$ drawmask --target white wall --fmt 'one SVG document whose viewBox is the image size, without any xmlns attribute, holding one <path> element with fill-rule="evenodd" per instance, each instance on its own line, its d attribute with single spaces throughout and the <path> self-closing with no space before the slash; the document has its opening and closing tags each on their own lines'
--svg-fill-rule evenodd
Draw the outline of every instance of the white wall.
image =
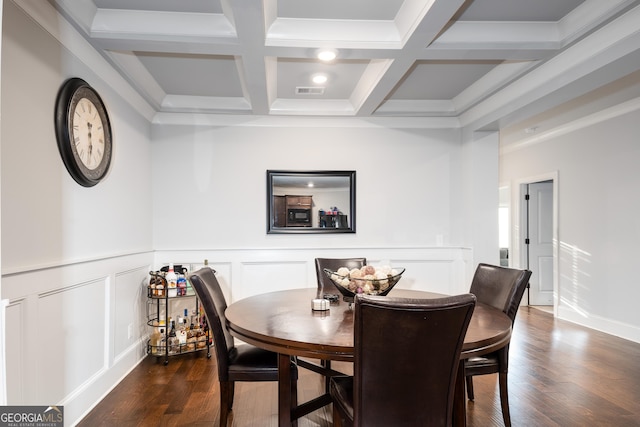
<svg viewBox="0 0 640 427">
<path fill-rule="evenodd" d="M 144 355 L 144 339 L 148 331 L 143 316 L 142 284 L 153 262 L 151 222 L 150 122 L 132 104 L 140 100 L 127 98 L 126 84 L 113 70 L 55 11 L 48 2 L 5 2 L 2 28 L 1 145 L 2 286 L 0 298 L 9 300 L 6 321 L 6 345 L 7 377 L 0 379 L 7 387 L 7 404 L 65 405 L 65 423 L 73 424 L 131 369 Z M 54 109 L 57 92 L 64 80 L 73 76 L 81 77 L 94 86 L 104 99 L 111 118 L 114 137 L 114 155 L 110 172 L 103 182 L 92 188 L 81 187 L 68 175 L 58 152 L 54 129 Z M 23 7 L 36 12 L 37 23 L 24 12 Z"/>
<path fill-rule="evenodd" d="M 482 262 L 499 265 L 498 239 L 499 235 L 498 221 L 499 191 L 498 168 L 498 160 L 499 136 L 497 132 L 479 132 L 473 135 L 466 137 L 463 146 L 463 156 L 460 173 L 464 178 L 464 191 L 453 210 L 458 211 L 463 215 L 462 226 L 457 229 L 462 241 L 468 242 L 473 247 L 475 264 Z"/>
<path fill-rule="evenodd" d="M 106 67 L 107 61 L 75 56 L 45 30 L 33 22 L 11 2 L 6 2 L 5 7 L 2 72 L 2 107 L 3 115 L 2 138 L 2 198 L 3 203 L 2 222 L 3 272 L 53 265 L 63 262 L 121 254 L 125 247 L 127 252 L 150 250 L 150 166 L 150 124 L 111 88 L 111 81 L 105 81 L 94 71 L 96 66 Z M 54 109 L 57 93 L 64 80 L 74 76 L 83 78 L 100 93 L 110 114 L 114 145 L 114 155 L 109 174 L 103 182 L 92 188 L 80 187 L 68 174 L 61 160 L 55 137 L 54 122 Z"/>
<path fill-rule="evenodd" d="M 558 316 L 600 330 L 640 342 L 640 312 L 637 308 L 637 302 L 640 298 L 640 289 L 637 285 L 637 246 L 640 238 L 638 184 L 640 180 L 638 136 L 640 132 L 640 99 L 636 99 L 545 130 L 539 135 L 512 141 L 502 149 L 500 160 L 500 180 L 511 187 L 512 208 L 517 211 L 519 183 L 529 181 L 533 177 L 556 173 L 558 177 L 558 244 L 559 257 L 557 266 Z M 513 234 L 517 235 L 519 221 L 516 216 Z"/>
<path fill-rule="evenodd" d="M 482 256 L 498 259 L 497 236 L 497 162 L 498 154 L 497 137 L 479 144 L 462 144 L 459 130 L 421 127 L 385 127 L 357 119 L 259 118 L 225 124 L 218 119 L 193 116 L 193 124 L 155 124 L 153 129 L 154 241 L 158 260 L 164 262 L 201 263 L 205 257 L 214 265 L 232 300 L 264 291 L 316 285 L 314 257 L 366 257 L 371 261 L 390 260 L 396 266 L 408 268 L 399 286 L 448 293 L 466 292 L 477 260 L 472 249 L 479 243 Z M 267 234 L 266 172 L 270 169 L 285 170 L 356 170 L 356 234 Z M 174 118 L 168 114 L 157 121 Z"/>
<path fill-rule="evenodd" d="M 463 180 L 457 172 L 461 149 L 459 131 L 455 129 L 400 129 L 376 126 L 355 120 L 304 119 L 304 128 L 296 118 L 290 118 L 284 125 L 274 126 L 256 124 L 223 126 L 191 125 L 153 125 L 154 245 L 157 249 L 322 247 L 363 247 L 462 246 L 471 242 L 451 238 L 455 228 L 461 225 L 461 213 L 451 209 L 453 200 L 462 197 Z M 356 170 L 356 233 L 347 235 L 266 235 L 267 222 L 266 169 L 321 170 Z"/>
</svg>

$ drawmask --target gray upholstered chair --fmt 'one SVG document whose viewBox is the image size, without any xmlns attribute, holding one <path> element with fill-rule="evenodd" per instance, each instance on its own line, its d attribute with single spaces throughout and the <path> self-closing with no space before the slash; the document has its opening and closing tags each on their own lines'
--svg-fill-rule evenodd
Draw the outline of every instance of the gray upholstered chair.
<svg viewBox="0 0 640 427">
<path fill-rule="evenodd" d="M 236 346 L 233 338 L 226 326 L 226 319 L 224 314 L 227 307 L 226 301 L 214 271 L 209 267 L 205 267 L 191 274 L 189 279 L 203 307 L 213 339 L 218 368 L 218 376 L 220 387 L 220 426 L 226 427 L 229 413 L 232 409 L 234 397 L 234 385 L 236 381 L 278 381 L 278 354 L 247 344 Z M 292 398 L 293 406 L 297 406 L 297 367 L 293 362 L 291 366 L 292 374 Z"/>
<path fill-rule="evenodd" d="M 450 426 L 452 422 L 456 378 L 460 362 L 460 356 L 465 336 L 475 305 L 476 298 L 470 294 L 433 299 L 412 299 L 357 295 L 355 300 L 354 329 L 354 376 L 332 377 L 330 390 L 334 411 L 333 418 L 334 426 L 349 425 L 372 427 L 379 426 Z"/>
<path fill-rule="evenodd" d="M 480 263 L 477 268 L 469 291 L 476 296 L 478 302 L 485 303 L 501 310 L 510 317 L 513 325 L 520 303 L 531 276 L 531 271 L 508 268 Z M 474 400 L 473 376 L 487 374 L 498 373 L 501 405 L 503 418 L 506 427 L 511 425 L 508 398 L 507 381 L 509 346 L 508 344 L 500 350 L 486 355 L 471 358 L 465 361 L 465 375 L 468 400 Z"/>
</svg>

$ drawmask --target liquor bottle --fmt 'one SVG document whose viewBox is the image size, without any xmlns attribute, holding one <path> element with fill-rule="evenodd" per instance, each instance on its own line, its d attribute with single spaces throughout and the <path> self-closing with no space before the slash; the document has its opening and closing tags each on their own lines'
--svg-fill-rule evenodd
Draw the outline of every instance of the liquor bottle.
<svg viewBox="0 0 640 427">
<path fill-rule="evenodd" d="M 188 309 L 186 308 L 185 307 L 184 312 L 183 323 L 180 329 L 187 330 L 189 329 L 188 320 Z"/>
<path fill-rule="evenodd" d="M 157 348 L 157 355 L 161 355 L 166 353 L 166 336 L 164 331 L 166 331 L 164 329 L 160 329 L 160 335 L 161 335 L 158 347 Z"/>
<path fill-rule="evenodd" d="M 177 276 L 174 271 L 174 267 L 172 262 L 169 266 L 168 272 L 165 277 L 167 284 L 167 291 L 169 297 L 177 297 Z"/>
<path fill-rule="evenodd" d="M 149 281 L 148 292 L 148 296 L 150 297 L 157 296 L 156 283 L 155 277 L 151 276 Z"/>
<path fill-rule="evenodd" d="M 150 349 L 152 354 L 161 354 L 159 350 L 159 347 L 161 339 L 161 334 L 157 327 L 154 327 L 154 331 L 151 336 L 150 339 Z"/>
<path fill-rule="evenodd" d="M 193 309 L 190 321 L 190 325 L 189 328 L 191 330 L 195 330 L 196 328 L 195 324 L 196 322 L 196 311 L 197 310 Z"/>
<path fill-rule="evenodd" d="M 184 312 L 184 317 L 181 317 L 181 323 L 176 333 L 178 340 L 178 351 L 181 352 L 186 350 L 187 348 L 185 345 L 187 344 L 188 332 L 187 319 L 188 321 L 188 311 L 185 307 Z"/>
<path fill-rule="evenodd" d="M 165 292 L 164 285 L 161 283 L 163 282 L 160 282 L 156 284 L 156 295 L 159 297 L 163 297 L 165 296 Z"/>
<path fill-rule="evenodd" d="M 172 354 L 178 353 L 179 349 L 179 342 L 176 334 L 175 325 L 175 321 L 173 321 L 171 325 L 171 329 L 169 334 L 168 343 L 169 349 L 169 353 Z"/>
<path fill-rule="evenodd" d="M 183 275 L 179 275 L 177 281 L 177 295 L 180 296 L 185 296 L 187 293 L 187 284 L 186 279 Z"/>
</svg>

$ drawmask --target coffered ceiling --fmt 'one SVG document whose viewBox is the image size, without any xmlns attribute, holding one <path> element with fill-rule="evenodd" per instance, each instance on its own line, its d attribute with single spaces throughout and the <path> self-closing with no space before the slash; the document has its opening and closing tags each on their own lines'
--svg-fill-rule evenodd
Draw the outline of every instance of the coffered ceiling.
<svg viewBox="0 0 640 427">
<path fill-rule="evenodd" d="M 608 25 L 638 10 L 637 0 L 247 0 L 50 0 L 103 55 L 108 59 L 158 113 L 217 113 L 247 115 L 391 117 L 453 117 L 465 124 L 477 122 L 477 128 L 488 127 L 500 120 L 514 120 L 546 99 L 546 107 L 584 94 L 596 87 L 637 70 L 638 44 L 632 45 L 629 36 L 637 37 L 638 24 L 615 23 L 617 32 L 597 34 Z M 332 49 L 338 56 L 331 62 L 322 62 L 315 57 L 321 49 Z M 571 55 L 599 61 L 578 71 L 576 62 L 571 63 Z M 596 80 L 596 73 L 615 64 L 616 68 L 609 78 Z M 327 82 L 318 85 L 311 80 L 317 73 L 326 76 Z M 621 69 L 623 59 L 630 63 Z"/>
</svg>

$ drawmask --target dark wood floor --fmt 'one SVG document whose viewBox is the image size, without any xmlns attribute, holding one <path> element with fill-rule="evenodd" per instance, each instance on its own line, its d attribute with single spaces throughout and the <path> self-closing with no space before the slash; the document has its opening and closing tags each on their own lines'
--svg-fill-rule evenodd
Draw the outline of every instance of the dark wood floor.
<svg viewBox="0 0 640 427">
<path fill-rule="evenodd" d="M 532 308 L 523 307 L 518 314 L 511 345 L 509 382 L 512 423 L 517 426 L 640 426 L 640 345 L 563 321 L 556 320 L 548 313 Z M 215 356 L 208 360 L 204 352 L 172 358 L 167 366 L 151 357 L 146 358 L 101 402 L 78 425 L 83 427 L 110 426 L 217 426 L 219 421 L 219 401 Z M 277 426 L 277 392 L 275 383 L 237 383 L 232 426 Z M 495 374 L 474 379 L 476 399 L 467 406 L 469 427 L 503 426 Z M 319 376 L 301 369 L 299 387 L 299 401 L 308 400 L 321 392 L 322 382 Z M 308 415 L 299 421 L 299 427 L 332 425 L 329 407 Z M 350 365 L 341 363 L 340 368 L 348 370 Z"/>
</svg>

